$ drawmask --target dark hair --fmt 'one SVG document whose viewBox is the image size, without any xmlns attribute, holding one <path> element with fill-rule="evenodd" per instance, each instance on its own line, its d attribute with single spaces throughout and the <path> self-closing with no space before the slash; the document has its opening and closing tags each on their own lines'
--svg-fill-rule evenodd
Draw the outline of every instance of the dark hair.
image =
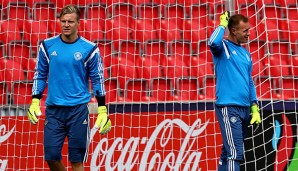
<svg viewBox="0 0 298 171">
<path fill-rule="evenodd" d="M 77 17 L 77 21 L 81 20 L 80 19 L 80 12 L 77 6 L 75 5 L 66 5 L 61 11 L 59 18 L 60 18 L 66 14 L 76 13 Z"/>
<path fill-rule="evenodd" d="M 228 27 L 230 31 L 231 29 L 232 28 L 239 25 L 240 21 L 243 21 L 245 23 L 249 22 L 249 21 L 248 17 L 245 16 L 241 14 L 234 14 L 236 15 L 232 15 L 229 20 Z"/>
</svg>

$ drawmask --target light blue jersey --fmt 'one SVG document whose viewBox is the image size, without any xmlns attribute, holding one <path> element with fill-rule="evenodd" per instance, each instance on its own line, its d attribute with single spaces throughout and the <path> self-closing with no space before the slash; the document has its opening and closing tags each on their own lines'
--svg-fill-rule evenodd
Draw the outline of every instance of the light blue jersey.
<svg viewBox="0 0 298 171">
<path fill-rule="evenodd" d="M 233 105 L 246 107 L 251 106 L 252 103 L 257 101 L 256 92 L 253 80 L 251 75 L 252 71 L 252 61 L 250 53 L 246 49 L 241 46 L 234 43 L 228 40 L 223 40 L 225 29 L 223 26 L 218 26 L 215 30 L 208 41 L 211 51 L 213 55 L 213 59 L 215 68 L 216 80 L 216 105 L 229 106 Z"/>
<path fill-rule="evenodd" d="M 41 43 L 37 59 L 37 65 L 35 69 L 34 82 L 32 91 L 32 95 L 37 95 L 42 94 L 46 86 L 48 80 L 48 94 L 46 102 L 47 106 L 61 105 L 62 106 L 75 106 L 80 104 L 87 103 L 90 101 L 91 96 L 89 92 L 89 77 L 91 80 L 95 96 L 105 96 L 104 79 L 102 59 L 99 53 L 99 50 L 95 43 L 90 42 L 84 38 L 79 36 L 75 42 L 67 43 L 62 40 L 61 35 L 59 35 L 45 40 Z"/>
</svg>

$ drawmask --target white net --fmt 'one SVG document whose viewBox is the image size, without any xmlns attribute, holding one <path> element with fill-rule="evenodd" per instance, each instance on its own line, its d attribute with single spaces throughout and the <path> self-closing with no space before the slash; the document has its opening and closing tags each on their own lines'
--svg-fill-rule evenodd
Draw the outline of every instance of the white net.
<svg viewBox="0 0 298 171">
<path fill-rule="evenodd" d="M 264 0 L 250 1 L 238 0 L 232 1 L 208 0 L 103 0 L 99 1 L 89 0 L 26 0 L 18 1 L 0 0 L 0 143 L 0 170 L 48 170 L 43 153 L 43 129 L 45 113 L 46 88 L 42 101 L 42 115 L 37 125 L 29 124 L 26 114 L 31 100 L 32 81 L 39 43 L 43 40 L 60 33 L 58 14 L 65 4 L 77 4 L 81 10 L 79 34 L 98 45 L 105 65 L 105 84 L 107 93 L 106 97 L 113 125 L 112 130 L 107 136 L 100 136 L 93 128 L 88 161 L 85 165 L 87 170 L 217 170 L 222 144 L 220 129 L 214 112 L 215 88 L 215 78 L 211 54 L 207 44 L 207 39 L 219 23 L 218 18 L 225 9 L 229 9 L 232 13 L 240 13 L 249 17 L 251 28 L 250 42 L 245 45 L 251 54 L 254 64 L 253 75 L 262 112 L 263 124 L 253 133 L 251 125 L 249 135 L 245 142 L 245 160 L 240 166 L 245 171 L 259 170 L 298 170 L 297 136 L 297 132 L 298 66 L 298 33 L 296 28 L 298 24 L 298 9 L 296 0 Z M 96 101 L 93 97 L 89 102 L 91 112 L 90 117 L 93 125 L 96 115 Z M 67 139 L 63 151 L 63 161 L 68 170 L 72 170 L 67 153 Z"/>
</svg>

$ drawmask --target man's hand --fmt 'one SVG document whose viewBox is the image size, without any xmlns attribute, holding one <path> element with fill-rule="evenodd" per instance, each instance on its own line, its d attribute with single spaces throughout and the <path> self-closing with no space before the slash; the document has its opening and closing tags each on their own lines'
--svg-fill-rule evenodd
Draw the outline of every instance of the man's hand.
<svg viewBox="0 0 298 171">
<path fill-rule="evenodd" d="M 259 111 L 260 111 L 258 106 L 257 104 L 253 104 L 251 107 L 252 118 L 250 122 L 250 124 L 255 124 L 253 123 L 259 124 L 261 123 L 261 119 Z"/>
<path fill-rule="evenodd" d="M 100 128 L 99 133 L 103 135 L 109 132 L 111 128 L 111 121 L 108 116 L 107 111 L 107 110 L 106 106 L 99 106 L 98 109 L 98 116 L 95 124 L 95 128 Z"/>
<path fill-rule="evenodd" d="M 230 12 L 229 11 L 225 11 L 220 17 L 220 24 L 218 25 L 225 27 L 225 29 L 228 25 L 230 16 Z"/>
<path fill-rule="evenodd" d="M 38 120 L 37 116 L 41 116 L 40 104 L 40 100 L 36 98 L 33 98 L 27 114 L 28 118 L 28 119 L 32 124 L 36 124 L 38 121 Z"/>
</svg>

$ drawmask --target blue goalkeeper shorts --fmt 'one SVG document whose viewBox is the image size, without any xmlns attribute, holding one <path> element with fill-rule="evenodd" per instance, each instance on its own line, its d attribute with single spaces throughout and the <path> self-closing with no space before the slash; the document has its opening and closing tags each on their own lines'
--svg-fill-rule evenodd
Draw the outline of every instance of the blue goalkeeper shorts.
<svg viewBox="0 0 298 171">
<path fill-rule="evenodd" d="M 86 162 L 88 154 L 88 149 L 90 138 L 89 112 L 87 104 L 83 104 L 69 107 L 67 106 L 47 106 L 46 111 L 46 118 L 44 128 L 44 148 L 45 160 L 50 161 L 58 161 L 62 160 L 61 152 L 66 136 L 68 139 L 68 150 L 69 160 L 72 162 Z"/>
<path fill-rule="evenodd" d="M 221 132 L 222 133 L 223 143 L 221 157 L 220 155 L 219 171 L 231 170 L 240 171 L 240 163 L 243 159 L 244 155 L 244 148 L 243 144 L 244 140 L 248 133 L 248 126 L 250 118 L 250 107 L 230 106 L 215 106 L 215 109 Z"/>
</svg>

